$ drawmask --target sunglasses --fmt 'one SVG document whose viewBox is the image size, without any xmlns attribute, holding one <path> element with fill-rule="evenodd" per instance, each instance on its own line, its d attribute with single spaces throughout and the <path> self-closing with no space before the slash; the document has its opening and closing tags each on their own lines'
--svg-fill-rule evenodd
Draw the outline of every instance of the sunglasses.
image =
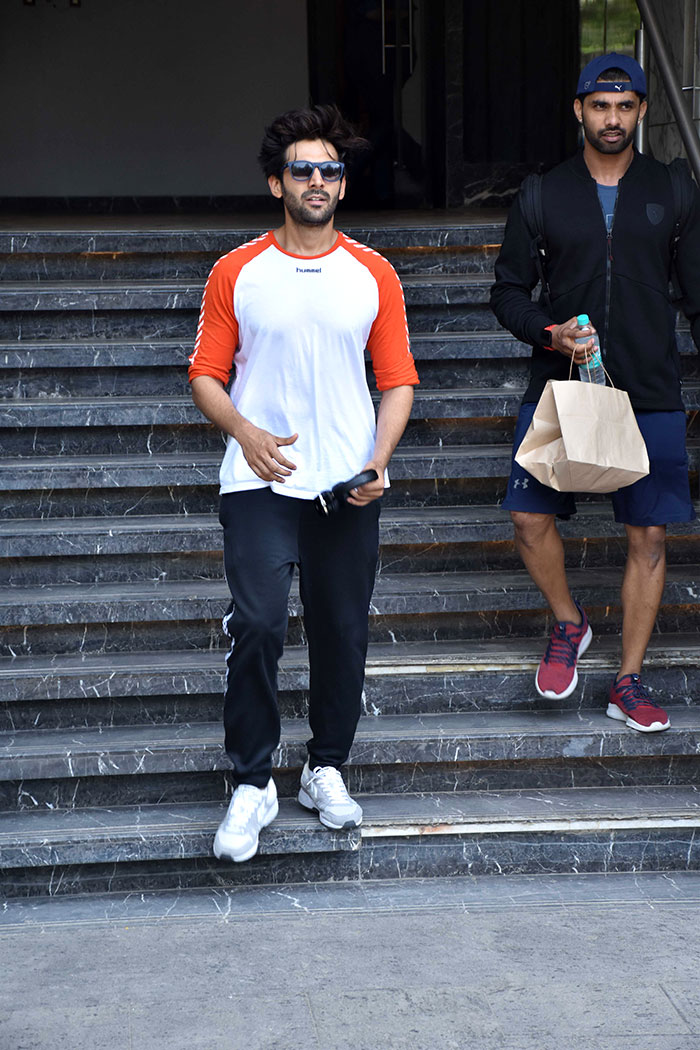
<svg viewBox="0 0 700 1050">
<path fill-rule="evenodd" d="M 339 180 L 343 177 L 345 166 L 343 162 L 330 160 L 318 163 L 302 160 L 294 160 L 284 164 L 282 170 L 288 168 L 291 176 L 295 181 L 307 181 L 312 177 L 314 170 L 318 169 L 322 179 L 326 182 L 334 182 Z"/>
</svg>

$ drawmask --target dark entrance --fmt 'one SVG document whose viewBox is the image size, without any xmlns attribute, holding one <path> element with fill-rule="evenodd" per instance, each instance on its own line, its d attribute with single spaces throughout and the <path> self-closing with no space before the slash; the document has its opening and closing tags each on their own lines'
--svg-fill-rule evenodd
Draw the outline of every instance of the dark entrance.
<svg viewBox="0 0 700 1050">
<path fill-rule="evenodd" d="M 444 132 L 438 115 L 440 97 L 444 92 L 444 21 L 442 0 L 430 0 L 430 15 L 427 0 L 345 0 L 331 5 L 324 0 L 308 0 L 310 93 L 313 102 L 335 101 L 372 144 L 372 153 L 353 175 L 350 199 L 355 206 L 382 207 L 419 207 L 439 204 L 444 152 Z"/>
<path fill-rule="evenodd" d="M 360 207 L 431 207 L 506 204 L 527 171 L 551 167 L 575 149 L 576 127 L 570 112 L 579 63 L 579 0 L 458 0 L 342 0 L 332 5 L 323 0 L 308 0 L 310 95 L 314 102 L 336 101 L 372 143 L 374 153 L 352 179 L 348 202 Z"/>
</svg>

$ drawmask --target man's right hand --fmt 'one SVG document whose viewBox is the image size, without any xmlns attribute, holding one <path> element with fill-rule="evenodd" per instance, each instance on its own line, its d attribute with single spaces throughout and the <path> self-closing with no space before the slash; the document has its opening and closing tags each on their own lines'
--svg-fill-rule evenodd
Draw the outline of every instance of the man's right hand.
<svg viewBox="0 0 700 1050">
<path fill-rule="evenodd" d="M 287 460 L 280 451 L 280 446 L 292 445 L 298 439 L 298 433 L 287 437 L 279 437 L 248 422 L 236 436 L 249 466 L 258 477 L 265 481 L 282 483 L 296 468 L 295 464 Z"/>
<path fill-rule="evenodd" d="M 576 339 L 590 335 L 590 327 L 579 327 L 577 317 L 575 316 L 560 325 L 556 325 L 549 329 L 551 340 L 551 347 L 569 358 L 573 357 L 574 362 L 578 365 L 584 364 L 592 356 L 594 345 L 592 337 L 584 344 L 576 344 Z"/>
</svg>

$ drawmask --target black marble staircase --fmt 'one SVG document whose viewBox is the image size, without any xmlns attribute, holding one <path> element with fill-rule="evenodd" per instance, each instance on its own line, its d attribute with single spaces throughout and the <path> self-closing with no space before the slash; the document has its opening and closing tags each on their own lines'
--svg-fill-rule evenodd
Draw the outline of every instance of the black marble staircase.
<svg viewBox="0 0 700 1050">
<path fill-rule="evenodd" d="M 572 582 L 596 632 L 575 694 L 559 707 L 537 697 L 532 680 L 551 625 L 541 597 L 518 564 L 507 516 L 498 509 L 508 471 L 513 419 L 526 378 L 528 350 L 499 328 L 487 305 L 494 255 L 503 232 L 500 222 L 452 222 L 443 227 L 394 220 L 390 225 L 348 223 L 348 233 L 389 255 L 404 279 L 413 347 L 422 381 L 409 428 L 394 459 L 381 522 L 381 564 L 373 601 L 364 712 L 346 774 L 366 813 L 361 831 L 331 833 L 293 801 L 304 755 L 307 670 L 298 595 L 292 591 L 288 645 L 279 671 L 283 733 L 275 774 L 282 801 L 279 819 L 261 835 L 260 855 L 242 866 L 217 862 L 209 851 L 230 790 L 220 724 L 225 641 L 219 627 L 228 598 L 222 575 L 216 485 L 223 440 L 191 404 L 185 373 L 203 282 L 214 259 L 252 236 L 245 228 L 173 229 L 146 221 L 132 228 L 0 229 L 0 500 L 0 882 L 7 896 L 146 890 L 153 888 L 508 872 L 669 870 L 700 867 L 700 712 L 694 702 L 699 685 L 700 549 L 694 525 L 671 529 L 668 582 L 644 681 L 671 711 L 672 728 L 664 734 L 640 735 L 603 714 L 617 655 L 624 540 L 605 500 L 584 500 L 576 520 L 563 525 Z M 687 330 L 681 326 L 693 493 L 697 496 L 700 379 Z"/>
</svg>

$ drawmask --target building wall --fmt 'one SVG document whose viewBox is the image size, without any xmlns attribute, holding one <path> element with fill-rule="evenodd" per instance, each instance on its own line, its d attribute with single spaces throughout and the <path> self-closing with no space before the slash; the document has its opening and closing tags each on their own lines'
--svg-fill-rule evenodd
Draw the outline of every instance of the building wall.
<svg viewBox="0 0 700 1050">
<path fill-rule="evenodd" d="M 680 85 L 694 90 L 683 91 L 686 101 L 695 118 L 695 126 L 700 134 L 700 2 L 696 0 L 664 0 L 663 4 L 656 5 L 655 9 Z M 652 55 L 649 64 L 649 88 L 648 139 L 650 150 L 657 159 L 667 162 L 678 156 L 685 156 L 682 140 Z"/>
<path fill-rule="evenodd" d="M 235 0 L 198 0 L 189 4 L 167 0 L 82 0 L 81 7 L 71 7 L 68 0 L 39 1 L 31 7 L 18 0 L 3 0 L 0 18 L 0 136 L 3 146 L 0 167 L 0 197 L 169 196 L 249 195 L 267 192 L 255 160 L 264 123 L 279 112 L 308 102 L 306 0 L 266 0 L 262 3 L 242 3 Z"/>
</svg>

